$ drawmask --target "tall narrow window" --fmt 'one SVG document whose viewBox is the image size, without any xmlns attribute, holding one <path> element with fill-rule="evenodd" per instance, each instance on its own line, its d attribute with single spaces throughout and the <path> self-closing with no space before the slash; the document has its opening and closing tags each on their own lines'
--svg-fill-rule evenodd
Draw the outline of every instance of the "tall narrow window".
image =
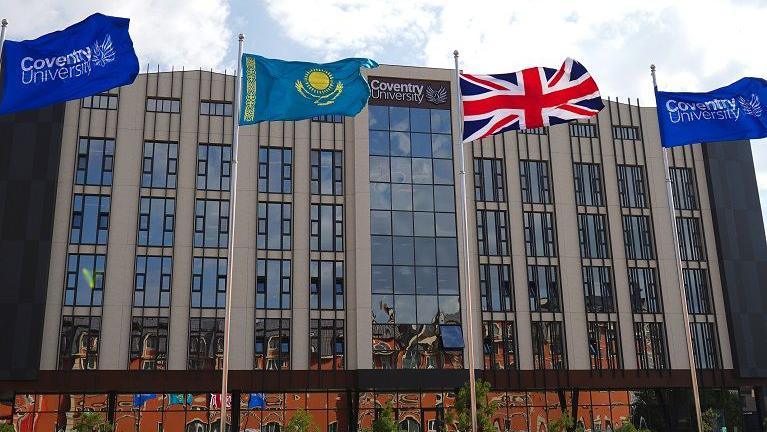
<svg viewBox="0 0 767 432">
<path fill-rule="evenodd" d="M 133 303 L 134 307 L 170 307 L 170 301 L 171 284 L 172 272 L 172 257 L 140 255 L 136 257 L 136 271 L 135 280 L 134 299 Z"/>
<path fill-rule="evenodd" d="M 574 170 L 575 192 L 576 202 L 579 205 L 596 206 L 603 206 L 604 204 L 601 170 L 600 165 L 595 163 L 573 163 Z"/>
<path fill-rule="evenodd" d="M 594 138 L 598 137 L 598 133 L 597 128 L 595 124 L 579 123 L 570 123 L 570 136 L 575 137 Z"/>
<path fill-rule="evenodd" d="M 506 211 L 481 210 L 476 211 L 477 235 L 479 254 L 495 256 L 508 254 L 508 236 L 506 222 Z"/>
<path fill-rule="evenodd" d="M 76 171 L 75 176 L 75 184 L 84 185 L 112 186 L 114 161 L 115 139 L 84 138 L 80 138 L 78 146 Z"/>
<path fill-rule="evenodd" d="M 167 247 L 173 245 L 173 238 L 175 219 L 175 199 L 167 198 L 141 197 L 139 208 L 139 219 L 138 242 L 138 246 L 160 246 Z"/>
<path fill-rule="evenodd" d="M 517 369 L 514 321 L 483 321 L 483 343 L 484 365 L 484 369 Z"/>
<path fill-rule="evenodd" d="M 111 198 L 107 195 L 91 195 L 75 194 L 72 203 L 72 213 L 70 239 L 70 244 L 96 244 L 103 245 L 107 243 L 108 239 L 110 208 Z"/>
<path fill-rule="evenodd" d="M 200 115 L 217 116 L 232 116 L 232 103 L 223 101 L 200 101 Z"/>
<path fill-rule="evenodd" d="M 226 296 L 227 258 L 205 257 L 193 257 L 192 278 L 192 299 L 191 304 L 193 308 L 221 308 L 225 307 Z"/>
<path fill-rule="evenodd" d="M 649 260 L 654 259 L 654 253 L 653 240 L 649 216 L 639 215 L 623 215 L 623 223 L 625 246 L 625 250 L 627 258 L 633 260 Z"/>
<path fill-rule="evenodd" d="M 527 265 L 528 289 L 530 305 L 530 310 L 536 312 L 561 312 L 560 292 L 557 273 L 557 268 L 554 266 Z"/>
<path fill-rule="evenodd" d="M 551 369 L 564 369 L 566 361 L 565 356 L 563 332 L 561 322 L 551 321 L 535 321 L 531 323 L 533 351 L 534 368 L 538 370 Z"/>
<path fill-rule="evenodd" d="M 578 227 L 581 257 L 589 259 L 605 259 L 610 257 L 610 252 L 607 235 L 606 216 L 599 214 L 578 214 Z"/>
<path fill-rule="evenodd" d="M 666 369 L 669 367 L 666 354 L 666 349 L 665 332 L 663 323 L 656 322 L 634 323 L 634 328 L 635 344 L 637 356 L 637 362 L 639 369 Z"/>
<path fill-rule="evenodd" d="M 342 261 L 322 261 L 312 260 L 310 263 L 310 309 L 333 310 L 344 310 L 344 266 Z"/>
<path fill-rule="evenodd" d="M 116 110 L 118 106 L 118 94 L 102 93 L 101 93 L 83 98 L 82 107 L 84 108 L 97 109 Z"/>
<path fill-rule="evenodd" d="M 290 319 L 267 318 L 265 319 L 256 319 L 255 326 L 255 342 L 254 351 L 255 357 L 254 368 L 264 370 L 286 370 L 290 369 Z"/>
<path fill-rule="evenodd" d="M 64 298 L 64 305 L 71 306 L 101 306 L 103 303 L 104 281 L 105 267 L 106 256 L 101 254 L 69 254 L 67 258 L 67 271 Z"/>
<path fill-rule="evenodd" d="M 197 165 L 196 188 L 199 190 L 205 190 L 228 191 L 230 187 L 231 161 L 231 147 L 227 145 L 199 144 L 197 159 Z"/>
<path fill-rule="evenodd" d="M 101 317 L 95 316 L 77 316 L 65 315 L 62 319 L 59 347 L 58 366 L 58 370 L 94 370 L 98 368 L 99 346 L 101 323 Z"/>
<path fill-rule="evenodd" d="M 288 194 L 292 192 L 292 150 L 286 148 L 260 147 L 259 152 L 258 187 L 259 192 Z"/>
<path fill-rule="evenodd" d="M 698 202 L 693 171 L 691 168 L 670 168 L 670 174 L 672 186 L 672 192 L 675 208 L 679 210 L 693 210 L 698 209 Z"/>
<path fill-rule="evenodd" d="M 479 158 L 474 158 L 475 201 L 486 201 L 501 202 L 505 201 L 505 192 L 503 159 Z"/>
<path fill-rule="evenodd" d="M 310 370 L 340 370 L 344 369 L 344 357 L 345 353 L 344 332 L 344 321 L 331 319 L 310 319 L 309 348 Z"/>
<path fill-rule="evenodd" d="M 228 244 L 229 230 L 229 201 L 197 199 L 195 203 L 194 247 L 226 248 Z"/>
<path fill-rule="evenodd" d="M 291 260 L 265 259 L 259 259 L 257 262 L 256 293 L 256 307 L 260 309 L 290 309 L 291 289 Z"/>
<path fill-rule="evenodd" d="M 176 113 L 180 113 L 181 104 L 181 100 L 177 98 L 170 98 L 148 97 L 146 100 L 146 111 L 149 112 Z"/>
<path fill-rule="evenodd" d="M 260 249 L 275 250 L 288 250 L 291 248 L 292 230 L 292 205 L 288 203 L 275 203 L 271 202 L 265 203 L 258 203 L 257 247 Z"/>
<path fill-rule="evenodd" d="M 661 313 L 661 305 L 659 297 L 659 292 L 656 275 L 656 270 L 653 268 L 629 268 L 628 271 L 630 292 L 631 296 L 632 312 L 637 313 Z"/>
<path fill-rule="evenodd" d="M 524 160 L 520 160 L 520 174 L 522 197 L 523 203 L 547 204 L 552 202 L 551 195 L 551 189 L 548 165 L 548 161 Z"/>
<path fill-rule="evenodd" d="M 708 284 L 708 275 L 706 270 L 702 269 L 683 269 L 683 276 L 687 297 L 688 312 L 691 314 L 708 314 L 712 313 L 712 308 L 710 298 L 710 292 Z"/>
<path fill-rule="evenodd" d="M 129 370 L 165 370 L 167 366 L 168 336 L 169 328 L 169 319 L 164 317 L 133 317 L 131 325 L 130 344 Z"/>
<path fill-rule="evenodd" d="M 481 264 L 479 269 L 480 277 L 480 289 L 482 300 L 482 310 L 487 311 L 513 311 L 512 302 L 510 276 L 510 267 L 507 265 L 485 264 Z"/>
<path fill-rule="evenodd" d="M 556 256 L 555 231 L 553 220 L 553 214 L 549 212 L 523 212 L 526 253 L 528 257 L 552 257 Z"/>
<path fill-rule="evenodd" d="M 691 217 L 677 217 L 677 231 L 682 261 L 701 261 L 705 259 L 704 256 L 703 242 L 699 218 Z"/>
<path fill-rule="evenodd" d="M 620 368 L 620 357 L 617 326 L 615 322 L 588 322 L 588 343 L 592 370 L 616 369 Z"/>
<path fill-rule="evenodd" d="M 646 189 L 644 177 L 644 167 L 636 165 L 618 165 L 618 187 L 621 207 L 628 208 L 646 208 L 647 204 Z"/>
<path fill-rule="evenodd" d="M 339 151 L 321 150 L 311 150 L 311 193 L 323 195 L 343 195 L 343 152 Z"/>
<path fill-rule="evenodd" d="M 148 141 L 144 143 L 143 160 L 142 177 L 141 186 L 148 188 L 168 188 L 172 189 L 176 187 L 178 143 Z"/>
<path fill-rule="evenodd" d="M 698 369 L 716 369 L 719 367 L 717 346 L 717 337 L 715 331 L 714 323 L 703 323 L 695 322 L 690 324 L 691 328 L 693 347 L 693 351 L 696 365 Z"/>
<path fill-rule="evenodd" d="M 584 266 L 582 270 L 585 303 L 586 311 L 594 313 L 607 313 L 615 311 L 615 303 L 612 285 L 610 268 L 603 266 Z"/>
<path fill-rule="evenodd" d="M 639 140 L 639 128 L 635 126 L 627 126 L 617 125 L 612 127 L 613 136 L 615 139 L 630 140 Z"/>
<path fill-rule="evenodd" d="M 343 236 L 343 205 L 323 204 L 311 204 L 311 223 L 310 240 L 311 250 L 316 251 L 344 251 Z"/>
<path fill-rule="evenodd" d="M 203 318 L 191 317 L 189 324 L 190 328 L 188 346 L 188 370 L 218 370 L 223 367 L 224 335 L 224 318 Z"/>
</svg>

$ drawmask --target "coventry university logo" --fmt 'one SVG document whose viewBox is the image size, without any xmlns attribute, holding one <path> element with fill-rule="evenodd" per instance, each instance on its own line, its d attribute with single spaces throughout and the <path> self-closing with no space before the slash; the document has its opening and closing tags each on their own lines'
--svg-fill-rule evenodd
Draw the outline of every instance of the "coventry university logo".
<svg viewBox="0 0 767 432">
<path fill-rule="evenodd" d="M 756 117 L 760 117 L 762 113 L 761 105 L 759 99 L 757 95 L 752 93 L 750 100 L 747 101 L 744 97 L 740 96 L 738 97 L 738 101 L 744 113 Z"/>
<path fill-rule="evenodd" d="M 103 67 L 107 64 L 115 60 L 115 52 L 112 43 L 111 37 L 108 33 L 100 44 L 97 40 L 93 46 L 93 55 L 92 59 L 93 63 L 98 66 Z"/>
<path fill-rule="evenodd" d="M 306 71 L 302 80 L 295 81 L 295 87 L 299 94 L 319 106 L 325 106 L 333 104 L 338 96 L 343 92 L 343 84 L 336 81 L 331 73 L 323 69 L 313 68 Z"/>
<path fill-rule="evenodd" d="M 116 54 L 111 37 L 108 33 L 100 43 L 98 39 L 90 46 L 86 46 L 60 55 L 42 58 L 24 57 L 20 63 L 22 74 L 22 85 L 32 85 L 57 80 L 62 81 L 91 75 L 92 65 L 104 67 L 116 59 Z"/>
<path fill-rule="evenodd" d="M 447 100 L 447 90 L 444 86 L 436 90 L 429 86 L 426 89 L 426 99 L 433 104 L 438 105 L 445 103 Z"/>
</svg>

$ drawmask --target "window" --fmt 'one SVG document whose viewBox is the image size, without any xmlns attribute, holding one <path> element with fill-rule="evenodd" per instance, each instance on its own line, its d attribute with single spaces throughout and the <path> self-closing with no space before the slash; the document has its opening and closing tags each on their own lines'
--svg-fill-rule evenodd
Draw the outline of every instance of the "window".
<svg viewBox="0 0 767 432">
<path fill-rule="evenodd" d="M 479 254 L 484 255 L 508 255 L 508 238 L 506 220 L 506 211 L 479 210 L 476 212 L 477 234 Z"/>
<path fill-rule="evenodd" d="M 344 369 L 344 357 L 345 353 L 344 332 L 344 320 L 322 319 L 310 319 L 309 348 L 309 370 L 340 370 Z"/>
<path fill-rule="evenodd" d="M 203 144 L 199 144 L 198 150 L 196 186 L 198 190 L 209 190 L 226 191 L 230 190 L 231 158 L 231 147 L 226 145 Z"/>
<path fill-rule="evenodd" d="M 344 263 L 341 261 L 322 261 L 312 260 L 310 264 L 310 309 L 335 310 L 344 310 Z"/>
<path fill-rule="evenodd" d="M 591 370 L 620 369 L 620 359 L 617 327 L 615 322 L 588 322 L 588 340 L 591 365 Z"/>
<path fill-rule="evenodd" d="M 683 269 L 683 276 L 687 297 L 687 301 L 688 313 L 693 314 L 708 314 L 712 313 L 712 308 L 710 298 L 710 293 L 708 281 L 708 274 L 706 270 L 700 269 Z"/>
<path fill-rule="evenodd" d="M 165 142 L 145 142 L 144 146 L 142 176 L 142 182 L 140 186 L 150 188 L 168 188 L 172 189 L 176 187 L 178 144 Z"/>
<path fill-rule="evenodd" d="M 136 257 L 136 266 L 135 285 L 133 307 L 170 307 L 170 301 L 172 270 L 172 257 L 140 255 Z"/>
<path fill-rule="evenodd" d="M 693 170 L 690 168 L 670 168 L 670 175 L 672 187 L 672 193 L 674 205 L 677 210 L 693 210 L 698 209 L 698 203 Z"/>
<path fill-rule="evenodd" d="M 517 131 L 521 134 L 532 135 L 546 135 L 547 133 L 547 128 L 545 127 L 539 127 L 535 128 L 524 129 Z"/>
<path fill-rule="evenodd" d="M 610 268 L 605 266 L 584 266 L 582 270 L 584 293 L 586 311 L 593 313 L 605 313 L 614 312 L 615 304 L 611 280 L 611 275 Z"/>
<path fill-rule="evenodd" d="M 574 163 L 574 172 L 575 190 L 576 204 L 580 205 L 595 206 L 604 206 L 601 171 L 600 164 L 592 163 Z"/>
<path fill-rule="evenodd" d="M 264 203 L 258 203 L 258 215 L 257 246 L 260 249 L 275 250 L 290 250 L 291 244 L 292 205 L 288 203 Z"/>
<path fill-rule="evenodd" d="M 75 174 L 75 184 L 82 185 L 111 186 L 113 178 L 115 139 L 80 138 L 78 147 L 76 173 Z"/>
<path fill-rule="evenodd" d="M 637 362 L 639 369 L 667 369 L 668 365 L 666 353 L 665 331 L 662 323 L 651 322 L 647 323 L 635 323 L 634 328 L 635 344 L 637 356 Z"/>
<path fill-rule="evenodd" d="M 550 181 L 547 161 L 520 160 L 520 175 L 522 198 L 523 203 L 547 204 L 552 202 Z"/>
<path fill-rule="evenodd" d="M 696 322 L 690 324 L 691 328 L 693 347 L 693 351 L 696 365 L 698 369 L 718 369 L 718 363 L 717 340 L 713 323 L 700 323 Z"/>
<path fill-rule="evenodd" d="M 486 201 L 501 202 L 505 201 L 504 159 L 474 158 L 475 201 Z"/>
<path fill-rule="evenodd" d="M 343 117 L 342 115 L 332 114 L 325 114 L 327 115 L 322 115 L 313 117 L 312 116 L 311 121 L 315 122 L 336 123 L 343 123 Z"/>
<path fill-rule="evenodd" d="M 192 299 L 191 303 L 193 308 L 224 308 L 226 299 L 227 269 L 227 258 L 205 257 L 194 257 L 192 271 Z"/>
<path fill-rule="evenodd" d="M 323 204 L 311 204 L 311 221 L 310 246 L 312 251 L 344 251 L 343 230 L 343 205 Z"/>
<path fill-rule="evenodd" d="M 94 95 L 83 98 L 83 108 L 100 109 L 116 110 L 118 106 L 118 95 L 114 94 L 104 93 Z"/>
<path fill-rule="evenodd" d="M 265 259 L 258 259 L 257 264 L 256 291 L 256 307 L 260 309 L 290 309 L 291 295 L 291 260 Z"/>
<path fill-rule="evenodd" d="M 72 215 L 70 236 L 69 240 L 71 244 L 96 244 L 103 245 L 107 244 L 108 236 L 110 209 L 110 197 L 107 195 L 91 195 L 75 194 L 73 198 L 72 206 Z"/>
<path fill-rule="evenodd" d="M 578 226 L 580 249 L 581 257 L 588 259 L 605 259 L 610 257 L 610 252 L 607 235 L 606 216 L 601 214 L 578 214 Z"/>
<path fill-rule="evenodd" d="M 644 170 L 642 166 L 632 165 L 618 165 L 618 187 L 621 207 L 628 208 L 647 208 L 647 203 L 646 190 L 644 178 Z"/>
<path fill-rule="evenodd" d="M 292 193 L 292 149 L 269 147 L 260 147 L 258 161 L 259 165 L 258 174 L 258 191 L 266 193 L 282 193 L 287 194 Z"/>
<path fill-rule="evenodd" d="M 614 139 L 629 140 L 639 140 L 639 128 L 635 126 L 624 126 L 618 125 L 612 127 L 612 131 Z"/>
<path fill-rule="evenodd" d="M 680 246 L 681 258 L 684 261 L 701 261 L 705 260 L 699 219 L 692 217 L 677 217 L 677 232 Z"/>
<path fill-rule="evenodd" d="M 339 151 L 321 150 L 312 150 L 310 155 L 311 161 L 311 193 L 322 195 L 343 195 L 343 152 Z"/>
<path fill-rule="evenodd" d="M 130 370 L 163 370 L 167 369 L 168 335 L 169 329 L 169 319 L 164 317 L 133 317 L 131 325 L 130 344 L 130 354 L 128 368 Z"/>
<path fill-rule="evenodd" d="M 513 311 L 510 277 L 510 267 L 507 265 L 485 264 L 480 264 L 479 272 L 480 276 L 480 289 L 482 300 L 482 311 Z"/>
<path fill-rule="evenodd" d="M 264 370 L 290 370 L 290 322 L 288 319 L 270 318 L 265 319 L 256 319 L 255 326 L 255 357 L 254 368 Z"/>
<path fill-rule="evenodd" d="M 561 312 L 560 291 L 558 287 L 558 275 L 556 266 L 549 266 L 531 265 L 527 267 L 528 290 L 530 305 L 530 310 L 534 312 Z"/>
<path fill-rule="evenodd" d="M 200 102 L 200 115 L 219 116 L 225 116 L 229 117 L 233 115 L 231 102 L 215 101 L 206 101 L 204 100 Z"/>
<path fill-rule="evenodd" d="M 556 247 L 554 239 L 555 235 L 553 220 L 553 214 L 549 212 L 523 212 L 526 253 L 528 257 L 552 257 L 556 256 Z"/>
<path fill-rule="evenodd" d="M 625 249 L 627 258 L 633 260 L 649 260 L 654 259 L 654 252 L 651 228 L 650 220 L 648 216 L 633 216 L 623 215 L 623 224 L 625 244 Z"/>
<path fill-rule="evenodd" d="M 58 370 L 93 370 L 98 368 L 99 343 L 101 322 L 101 317 L 95 316 L 77 316 L 65 315 L 62 319 L 59 348 Z"/>
<path fill-rule="evenodd" d="M 515 343 L 516 335 L 513 321 L 483 321 L 483 341 L 484 369 L 517 369 Z"/>
<path fill-rule="evenodd" d="M 569 123 L 571 137 L 597 138 L 598 136 L 597 126 L 595 124 L 575 123 Z"/>
<path fill-rule="evenodd" d="M 148 97 L 146 101 L 146 111 L 149 112 L 177 113 L 180 113 L 180 108 L 181 100 L 177 98 L 170 98 Z"/>
<path fill-rule="evenodd" d="M 229 228 L 229 201 L 197 199 L 195 203 L 194 244 L 195 247 L 225 248 L 228 246 Z"/>
<path fill-rule="evenodd" d="M 69 254 L 67 258 L 67 273 L 64 297 L 64 305 L 69 306 L 101 306 L 103 302 L 104 281 L 106 256 L 93 254 Z"/>
<path fill-rule="evenodd" d="M 191 317 L 189 325 L 190 325 L 188 349 L 188 370 L 220 370 L 223 366 L 224 336 L 224 318 L 205 318 Z"/>
<path fill-rule="evenodd" d="M 659 292 L 656 275 L 656 270 L 653 268 L 629 268 L 628 271 L 632 310 L 633 313 L 661 313 L 661 305 L 659 297 Z"/>
<path fill-rule="evenodd" d="M 532 333 L 533 353 L 534 367 L 537 370 L 552 369 L 565 369 L 565 356 L 562 323 L 554 321 L 535 321 L 530 324 L 532 324 Z"/>
<path fill-rule="evenodd" d="M 138 242 L 139 246 L 160 246 L 169 247 L 173 245 L 173 238 L 175 218 L 175 199 L 167 198 L 141 197 L 139 209 L 139 223 Z"/>
</svg>

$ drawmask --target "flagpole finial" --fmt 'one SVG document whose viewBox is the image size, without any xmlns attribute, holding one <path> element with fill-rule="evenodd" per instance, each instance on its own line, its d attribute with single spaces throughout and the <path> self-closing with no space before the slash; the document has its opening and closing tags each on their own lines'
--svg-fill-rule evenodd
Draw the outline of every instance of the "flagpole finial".
<svg viewBox="0 0 767 432">
<path fill-rule="evenodd" d="M 657 67 L 653 64 L 651 64 L 650 67 L 651 72 L 655 72 L 656 68 Z"/>
<path fill-rule="evenodd" d="M 454 57 L 458 58 L 457 57 L 459 56 L 459 52 L 458 50 L 454 50 L 453 53 Z"/>
<path fill-rule="evenodd" d="M 246 36 L 242 33 L 241 32 L 238 36 L 238 40 L 240 41 L 244 41 L 245 37 Z"/>
<path fill-rule="evenodd" d="M 0 24 L 1 24 L 3 28 L 7 26 L 8 22 L 7 19 L 3 18 L 1 22 L 0 20 Z"/>
</svg>

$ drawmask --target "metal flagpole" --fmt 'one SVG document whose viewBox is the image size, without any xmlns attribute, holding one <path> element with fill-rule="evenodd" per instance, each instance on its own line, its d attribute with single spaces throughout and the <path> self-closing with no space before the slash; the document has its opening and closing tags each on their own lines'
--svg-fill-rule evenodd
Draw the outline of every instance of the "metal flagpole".
<svg viewBox="0 0 767 432">
<path fill-rule="evenodd" d="M 682 311 L 687 345 L 688 357 L 696 418 L 698 432 L 702 432 L 702 417 L 696 367 L 695 363 L 687 302 L 687 297 L 686 288 L 684 282 L 680 246 L 677 229 L 675 204 L 673 198 L 673 194 L 670 170 L 670 165 L 668 159 L 668 149 L 663 146 L 663 154 L 667 191 L 667 196 L 672 232 L 677 270 L 677 279 L 681 295 Z M 655 70 L 655 65 L 651 65 L 650 67 L 654 91 L 658 90 Z"/>
<path fill-rule="evenodd" d="M 235 79 L 235 94 L 233 106 L 233 128 L 230 189 L 230 194 L 227 261 L 227 275 L 224 332 L 224 345 L 222 375 L 220 432 L 225 432 L 227 405 L 230 339 L 231 318 L 234 259 L 234 239 L 235 225 L 238 161 L 239 115 L 241 92 L 241 61 L 245 36 L 241 32 L 238 37 L 238 50 Z M 239 403 L 239 400 L 231 403 Z"/>
<path fill-rule="evenodd" d="M 5 38 L 6 28 L 8 23 L 7 19 L 3 18 L 0 22 L 0 27 L 1 25 L 0 32 L 0 72 L 2 69 L 2 55 L 3 51 L 2 51 L 5 40 Z"/>
<path fill-rule="evenodd" d="M 457 137 L 458 146 L 460 147 L 460 169 L 459 173 L 461 177 L 462 219 L 463 228 L 464 246 L 466 287 L 465 291 L 467 311 L 467 334 L 468 351 L 471 416 L 472 431 L 477 432 L 477 413 L 475 373 L 474 344 L 471 279 L 470 264 L 471 259 L 470 254 L 468 227 L 466 180 L 466 174 L 465 159 L 463 137 L 463 113 L 460 88 L 460 79 L 458 63 L 459 52 L 455 49 L 454 53 L 456 92 L 457 108 L 459 116 L 459 127 Z"/>
</svg>

